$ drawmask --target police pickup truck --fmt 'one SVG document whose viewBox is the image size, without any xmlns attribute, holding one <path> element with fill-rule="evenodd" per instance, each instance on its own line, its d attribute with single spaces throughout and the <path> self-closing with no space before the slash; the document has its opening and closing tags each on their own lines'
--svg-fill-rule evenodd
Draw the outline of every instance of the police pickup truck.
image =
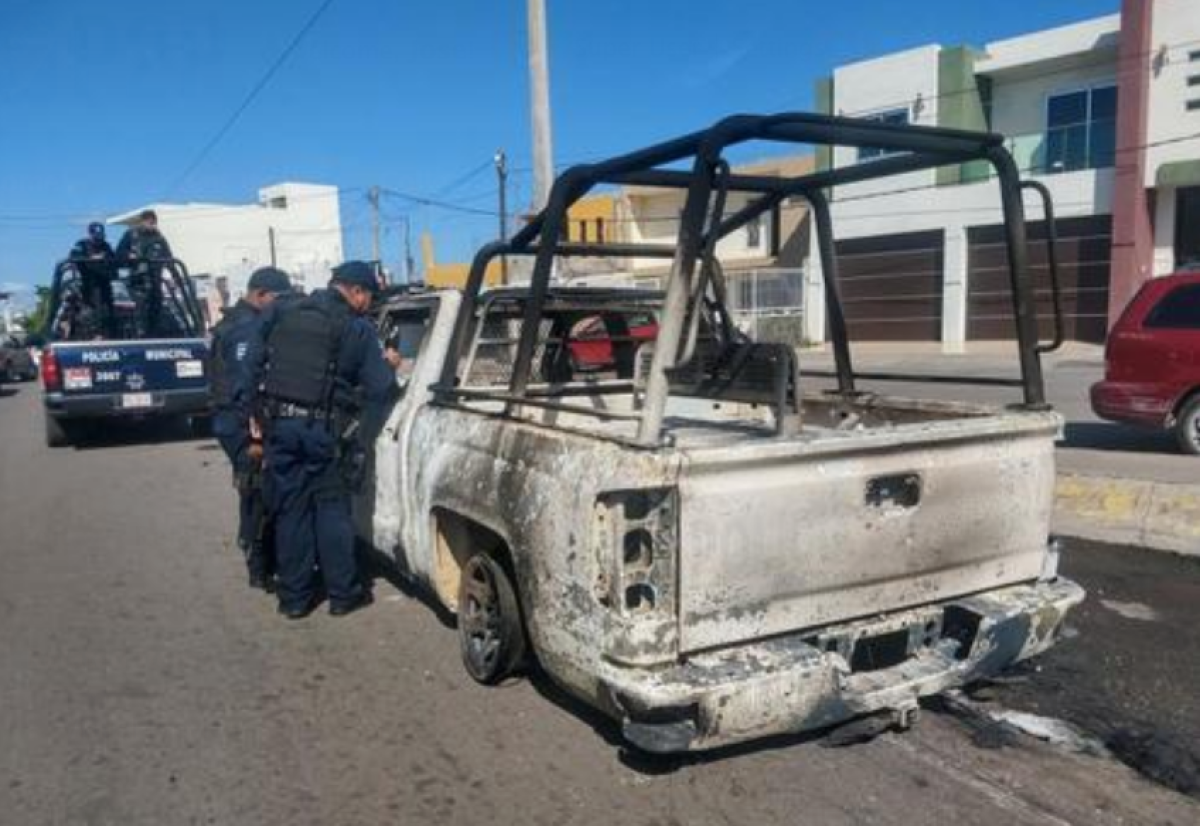
<svg viewBox="0 0 1200 826">
<path fill-rule="evenodd" d="M 1083 590 L 1057 573 L 1057 549 L 1049 534 L 1060 418 L 1045 402 L 1039 355 L 1055 345 L 1038 343 L 1020 176 L 999 135 L 799 114 L 736 118 L 645 150 L 567 171 L 556 182 L 546 208 L 510 240 L 480 250 L 463 291 L 399 297 L 380 310 L 381 331 L 406 355 L 407 388 L 375 446 L 373 480 L 355 504 L 358 532 L 457 616 L 462 659 L 471 677 L 486 684 L 505 680 L 531 658 L 561 687 L 612 717 L 632 744 L 656 752 L 705 749 L 777 733 L 821 729 L 866 714 L 898 727 L 911 723 L 920 698 L 993 675 L 1052 646 Z M 1002 197 L 1020 376 L 976 380 L 1013 388 L 1012 406 L 908 399 L 866 390 L 858 382 L 915 379 L 856 372 L 840 296 L 828 191 L 845 184 L 973 161 L 991 166 Z M 729 312 L 717 243 L 777 208 L 786 199 L 804 199 L 814 222 L 836 373 L 801 370 L 802 355 L 786 344 L 751 340 L 737 330 Z M 592 188 L 616 183 L 675 188 L 686 193 L 675 244 L 574 242 L 564 232 L 569 207 Z M 794 177 L 738 176 L 721 157 L 728 146 L 758 140 L 881 148 L 883 159 Z M 664 291 L 570 287 L 552 276 L 574 272 L 581 258 L 672 260 Z M 533 259 L 530 283 L 483 292 L 487 264 L 499 256 Z M 579 365 L 578 342 L 603 337 L 604 364 Z"/>
<path fill-rule="evenodd" d="M 210 410 L 210 397 L 203 315 L 184 265 L 176 259 L 148 261 L 134 260 L 111 265 L 112 303 L 107 307 L 97 298 L 100 293 L 80 273 L 81 262 L 66 260 L 57 266 L 53 282 L 48 327 L 41 362 L 46 445 L 53 447 L 66 446 L 84 424 L 116 419 L 140 421 L 173 418 L 201 426 Z"/>
</svg>

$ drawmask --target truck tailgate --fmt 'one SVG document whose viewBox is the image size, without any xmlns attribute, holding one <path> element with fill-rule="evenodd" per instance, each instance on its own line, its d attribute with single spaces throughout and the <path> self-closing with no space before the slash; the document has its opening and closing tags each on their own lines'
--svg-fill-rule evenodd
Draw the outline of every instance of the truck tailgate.
<svg viewBox="0 0 1200 826">
<path fill-rule="evenodd" d="M 111 394 L 118 400 L 125 399 L 130 407 L 152 407 L 155 392 L 205 389 L 207 385 L 205 370 L 207 346 L 202 339 L 166 339 L 143 341 L 107 341 L 56 343 L 52 346 L 61 372 L 61 388 L 63 396 Z"/>
<path fill-rule="evenodd" d="M 681 650 L 695 651 L 909 607 L 1037 578 L 1042 568 L 1054 487 L 1054 437 L 1059 421 L 1054 414 L 1002 414 L 995 417 L 914 425 L 812 441 L 794 440 L 689 451 L 681 481 L 679 603 Z"/>
</svg>

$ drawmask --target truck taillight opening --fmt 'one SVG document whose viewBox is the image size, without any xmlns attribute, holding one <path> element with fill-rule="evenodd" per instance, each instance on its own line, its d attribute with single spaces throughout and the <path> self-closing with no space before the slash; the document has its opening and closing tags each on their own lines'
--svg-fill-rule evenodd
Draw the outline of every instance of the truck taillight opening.
<svg viewBox="0 0 1200 826">
<path fill-rule="evenodd" d="M 47 348 L 42 351 L 40 366 L 42 383 L 45 390 L 55 390 L 60 389 L 62 377 L 60 368 L 54 351 L 50 348 Z"/>
<path fill-rule="evenodd" d="M 596 554 L 600 566 L 597 595 L 603 604 L 613 606 L 626 615 L 640 614 L 673 605 L 674 559 L 676 528 L 676 492 L 672 487 L 611 492 L 600 495 L 597 502 L 595 530 Z"/>
</svg>

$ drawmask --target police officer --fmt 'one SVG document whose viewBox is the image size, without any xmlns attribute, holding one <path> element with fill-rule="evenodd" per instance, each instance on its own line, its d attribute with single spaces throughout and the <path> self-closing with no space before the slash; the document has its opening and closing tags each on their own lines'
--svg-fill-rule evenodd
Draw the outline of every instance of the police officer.
<svg viewBox="0 0 1200 826">
<path fill-rule="evenodd" d="M 285 271 L 272 267 L 263 267 L 253 272 L 248 282 L 246 296 L 227 311 L 212 332 L 209 372 L 214 403 L 213 432 L 232 465 L 235 485 L 239 494 L 239 516 L 238 543 L 246 559 L 250 587 L 273 592 L 273 555 L 271 551 L 270 523 L 266 516 L 262 487 L 262 445 L 251 439 L 248 422 L 250 411 L 244 394 L 249 383 L 244 373 L 251 344 L 259 338 L 263 311 L 279 297 L 290 295 L 291 282 Z"/>
<path fill-rule="evenodd" d="M 154 210 L 146 209 L 139 214 L 138 222 L 126 231 L 119 242 L 115 254 L 120 264 L 131 267 L 129 283 L 132 292 L 139 301 L 143 326 L 142 333 L 150 336 L 162 334 L 161 324 L 163 300 L 162 277 L 162 262 L 174 258 L 169 244 L 158 228 L 157 214 Z"/>
<path fill-rule="evenodd" d="M 113 320 L 113 298 L 112 281 L 116 274 L 114 251 L 107 241 L 104 224 L 95 221 L 87 226 L 87 236 L 79 241 L 72 247 L 69 257 L 75 264 L 81 278 L 82 298 L 90 307 L 105 335 L 115 336 Z"/>
<path fill-rule="evenodd" d="M 330 615 L 343 616 L 368 605 L 373 598 L 359 575 L 355 554 L 350 499 L 354 482 L 345 475 L 351 459 L 365 455 L 382 426 L 396 391 L 394 367 L 399 354 L 385 356 L 374 327 L 364 318 L 378 287 L 373 267 L 362 261 L 351 261 L 334 268 L 328 289 L 268 311 L 259 345 L 252 357 L 252 389 L 256 414 L 251 429 L 263 431 L 270 503 L 275 523 L 279 610 L 288 619 L 299 619 L 312 612 L 317 602 L 317 564 L 328 596 Z M 349 431 L 356 432 L 353 441 L 345 438 Z"/>
</svg>

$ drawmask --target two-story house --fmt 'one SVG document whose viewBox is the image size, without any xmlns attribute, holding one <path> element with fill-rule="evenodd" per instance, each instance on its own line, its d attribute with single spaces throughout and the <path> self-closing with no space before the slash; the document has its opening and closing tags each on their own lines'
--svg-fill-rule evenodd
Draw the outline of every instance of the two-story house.
<svg viewBox="0 0 1200 826">
<path fill-rule="evenodd" d="M 1109 324 L 1142 280 L 1200 259 L 1200 4 L 1194 0 L 1125 0 L 1121 13 L 988 44 L 981 47 L 931 45 L 842 66 L 816 84 L 819 111 L 903 123 L 989 130 L 1003 134 L 1025 176 L 1041 181 L 1052 191 L 1058 219 L 1058 251 L 1068 338 L 1102 342 Z M 861 339 L 940 341 L 947 350 L 961 350 L 971 341 L 1013 338 L 998 193 L 985 165 L 967 164 L 836 188 L 833 207 L 843 299 L 850 329 Z M 1051 305 L 1040 203 L 1029 197 L 1025 207 L 1032 222 L 1031 259 L 1047 336 Z M 818 340 L 824 336 L 823 277 L 815 260 L 806 270 L 805 335 Z M 818 152 L 817 167 L 842 166 L 878 158 L 882 152 L 867 147 Z"/>
</svg>

